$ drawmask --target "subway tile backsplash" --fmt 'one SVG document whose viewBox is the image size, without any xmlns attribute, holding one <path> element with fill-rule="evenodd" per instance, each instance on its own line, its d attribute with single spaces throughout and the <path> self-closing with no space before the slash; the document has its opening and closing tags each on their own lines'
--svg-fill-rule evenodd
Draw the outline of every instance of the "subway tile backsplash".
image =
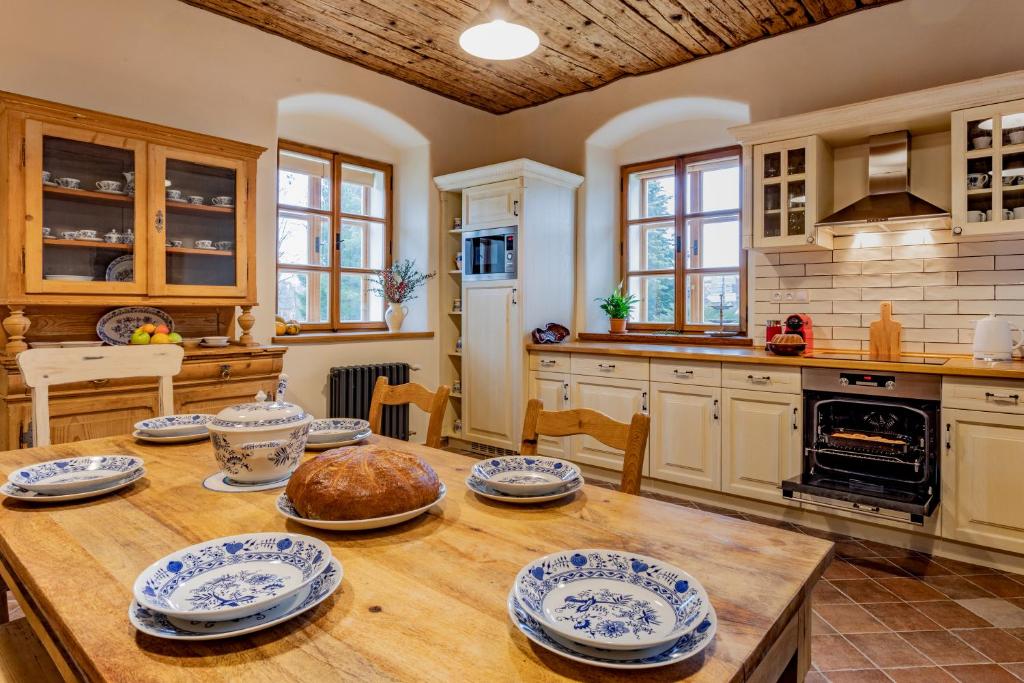
<svg viewBox="0 0 1024 683">
<path fill-rule="evenodd" d="M 816 343 L 819 348 L 846 349 L 868 349 L 868 325 L 878 318 L 879 302 L 892 300 L 894 316 L 903 326 L 903 351 L 970 354 L 975 320 L 992 312 L 1024 327 L 1024 240 L 997 240 L 981 242 L 955 243 L 949 230 L 918 230 L 866 233 L 836 236 L 833 251 L 754 253 L 755 283 L 751 334 L 759 344 L 764 342 L 764 321 L 784 318 L 791 313 L 804 312 L 813 317 Z M 807 291 L 808 303 L 781 303 L 772 296 L 790 290 Z"/>
</svg>

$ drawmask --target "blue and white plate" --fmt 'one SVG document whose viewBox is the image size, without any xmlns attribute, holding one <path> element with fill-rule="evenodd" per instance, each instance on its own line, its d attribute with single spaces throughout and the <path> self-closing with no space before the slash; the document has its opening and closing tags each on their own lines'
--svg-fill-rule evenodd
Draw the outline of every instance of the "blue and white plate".
<svg viewBox="0 0 1024 683">
<path fill-rule="evenodd" d="M 491 488 L 506 493 L 517 495 L 537 495 L 552 492 L 580 477 L 580 470 L 574 464 L 558 459 L 539 456 L 508 456 L 485 460 L 475 464 L 472 470 L 473 475 Z"/>
<path fill-rule="evenodd" d="M 548 631 L 522 607 L 512 591 L 507 599 L 510 618 L 527 638 L 541 647 L 573 661 L 605 668 L 620 669 L 644 669 L 660 667 L 681 662 L 701 652 L 713 641 L 717 628 L 717 616 L 711 608 L 706 617 L 688 634 L 668 645 L 629 651 L 611 650 L 580 645 Z"/>
<path fill-rule="evenodd" d="M 119 308 L 109 312 L 100 318 L 96 327 L 97 335 L 106 343 L 112 345 L 125 345 L 129 343 L 132 333 L 139 327 L 145 324 L 166 325 L 172 332 L 175 327 L 172 318 L 165 312 L 156 308 L 141 306 Z"/>
<path fill-rule="evenodd" d="M 512 504 L 536 504 L 548 502 L 570 496 L 582 489 L 585 483 L 583 477 L 579 477 L 561 488 L 547 494 L 527 496 L 514 495 L 502 492 L 492 488 L 471 474 L 466 481 L 467 487 L 482 497 L 500 502 Z"/>
<path fill-rule="evenodd" d="M 280 514 L 288 519 L 307 526 L 320 529 L 339 531 L 360 531 L 381 528 L 402 523 L 426 512 L 434 506 L 442 501 L 446 494 L 445 484 L 441 482 L 438 496 L 436 500 L 426 505 L 416 509 L 388 516 L 365 519 L 351 520 L 318 520 L 301 517 L 286 493 L 282 493 L 277 500 L 277 509 Z"/>
<path fill-rule="evenodd" d="M 132 432 L 133 437 L 140 441 L 157 444 L 166 444 L 189 443 L 209 439 L 209 432 L 204 430 L 203 432 L 173 436 L 155 436 L 136 430 Z"/>
<path fill-rule="evenodd" d="M 115 258 L 108 266 L 105 272 L 105 279 L 109 282 L 134 282 L 134 254 L 127 254 Z"/>
<path fill-rule="evenodd" d="M 705 591 L 696 579 L 681 569 L 649 557 L 611 550 L 581 549 L 553 553 L 529 563 L 517 574 L 514 586 L 515 595 L 523 607 L 549 631 L 575 643 L 612 650 L 633 650 L 667 645 L 689 633 L 704 621 L 710 609 L 710 601 Z"/>
<path fill-rule="evenodd" d="M 45 494 L 25 489 L 10 483 L 0 486 L 0 494 L 12 499 L 34 503 L 46 504 L 66 502 L 96 497 L 117 491 L 130 485 L 141 479 L 146 473 L 144 468 L 138 468 L 127 476 L 119 480 L 82 491 L 64 494 Z"/>
<path fill-rule="evenodd" d="M 308 450 L 315 450 L 319 451 L 353 445 L 360 443 L 372 435 L 372 431 L 368 429 L 360 433 L 353 434 L 339 440 L 333 441 L 322 441 L 314 442 L 308 439 L 305 447 Z"/>
<path fill-rule="evenodd" d="M 75 493 L 100 488 L 124 478 L 142 467 L 144 461 L 138 457 L 123 455 L 104 455 L 96 456 L 68 458 L 49 461 L 24 467 L 9 474 L 8 482 L 22 489 L 50 495 Z"/>
<path fill-rule="evenodd" d="M 163 639 L 193 641 L 216 640 L 243 635 L 266 629 L 298 616 L 313 608 L 334 593 L 341 584 L 343 576 L 343 568 L 338 559 L 332 559 L 327 569 L 305 588 L 290 598 L 262 612 L 243 618 L 224 621 L 184 621 L 143 607 L 133 600 L 129 609 L 129 621 L 142 633 Z"/>
<path fill-rule="evenodd" d="M 220 621 L 243 618 L 264 611 L 296 594 L 321 574 L 332 558 L 329 547 L 318 539 L 304 535 L 284 533 L 254 533 L 221 538 L 194 545 L 166 556 L 142 571 L 133 585 L 134 597 L 140 605 L 168 616 L 193 621 Z"/>
<path fill-rule="evenodd" d="M 353 439 L 358 434 L 369 432 L 369 423 L 365 420 L 353 418 L 330 418 L 314 420 L 309 431 L 308 442 L 312 443 L 325 442 L 335 442 Z"/>
<path fill-rule="evenodd" d="M 181 414 L 177 415 L 163 416 L 145 420 L 135 423 L 134 428 L 141 433 L 151 436 L 177 436 L 195 434 L 208 434 L 207 424 L 215 417 L 209 414 Z"/>
</svg>

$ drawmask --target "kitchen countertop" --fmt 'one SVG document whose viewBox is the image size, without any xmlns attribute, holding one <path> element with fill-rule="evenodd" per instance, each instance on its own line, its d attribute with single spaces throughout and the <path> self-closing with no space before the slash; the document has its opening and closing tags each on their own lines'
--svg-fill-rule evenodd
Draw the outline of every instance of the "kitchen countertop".
<svg viewBox="0 0 1024 683">
<path fill-rule="evenodd" d="M 782 356 L 773 355 L 758 347 L 730 347 L 629 343 L 582 342 L 576 341 L 557 344 L 527 344 L 527 351 L 551 353 L 585 353 L 639 357 L 788 366 L 857 369 L 874 371 L 905 372 L 1024 380 L 1024 361 L 991 362 L 975 360 L 966 356 L 945 356 L 930 354 L 903 354 L 904 362 L 889 362 L 870 359 L 865 352 L 820 350 L 824 357 Z M 863 360 L 855 360 L 845 356 L 854 354 L 863 356 Z"/>
</svg>

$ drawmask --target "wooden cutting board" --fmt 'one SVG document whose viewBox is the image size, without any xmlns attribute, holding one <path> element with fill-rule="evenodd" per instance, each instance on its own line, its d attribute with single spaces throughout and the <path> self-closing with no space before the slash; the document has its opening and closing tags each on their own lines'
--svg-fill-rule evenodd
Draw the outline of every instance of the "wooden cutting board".
<svg viewBox="0 0 1024 683">
<path fill-rule="evenodd" d="M 869 336 L 870 341 L 869 350 L 870 355 L 875 358 L 894 358 L 900 356 L 902 324 L 892 319 L 892 302 L 881 302 L 880 307 L 880 319 L 870 323 Z"/>
</svg>

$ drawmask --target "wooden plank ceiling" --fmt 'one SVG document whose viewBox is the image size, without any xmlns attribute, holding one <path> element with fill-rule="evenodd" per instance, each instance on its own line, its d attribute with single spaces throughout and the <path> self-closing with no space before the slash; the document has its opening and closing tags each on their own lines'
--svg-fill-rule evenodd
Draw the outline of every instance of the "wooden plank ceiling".
<svg viewBox="0 0 1024 683">
<path fill-rule="evenodd" d="M 217 13 L 320 51 L 492 113 L 504 113 L 606 85 L 622 77 L 647 73 L 723 52 L 757 40 L 815 24 L 862 9 L 878 6 L 899 0 L 511 0 L 512 6 L 541 37 L 541 48 L 526 58 L 505 62 L 491 62 L 470 56 L 457 45 L 460 34 L 488 0 L 181 0 L 191 5 Z"/>
</svg>

